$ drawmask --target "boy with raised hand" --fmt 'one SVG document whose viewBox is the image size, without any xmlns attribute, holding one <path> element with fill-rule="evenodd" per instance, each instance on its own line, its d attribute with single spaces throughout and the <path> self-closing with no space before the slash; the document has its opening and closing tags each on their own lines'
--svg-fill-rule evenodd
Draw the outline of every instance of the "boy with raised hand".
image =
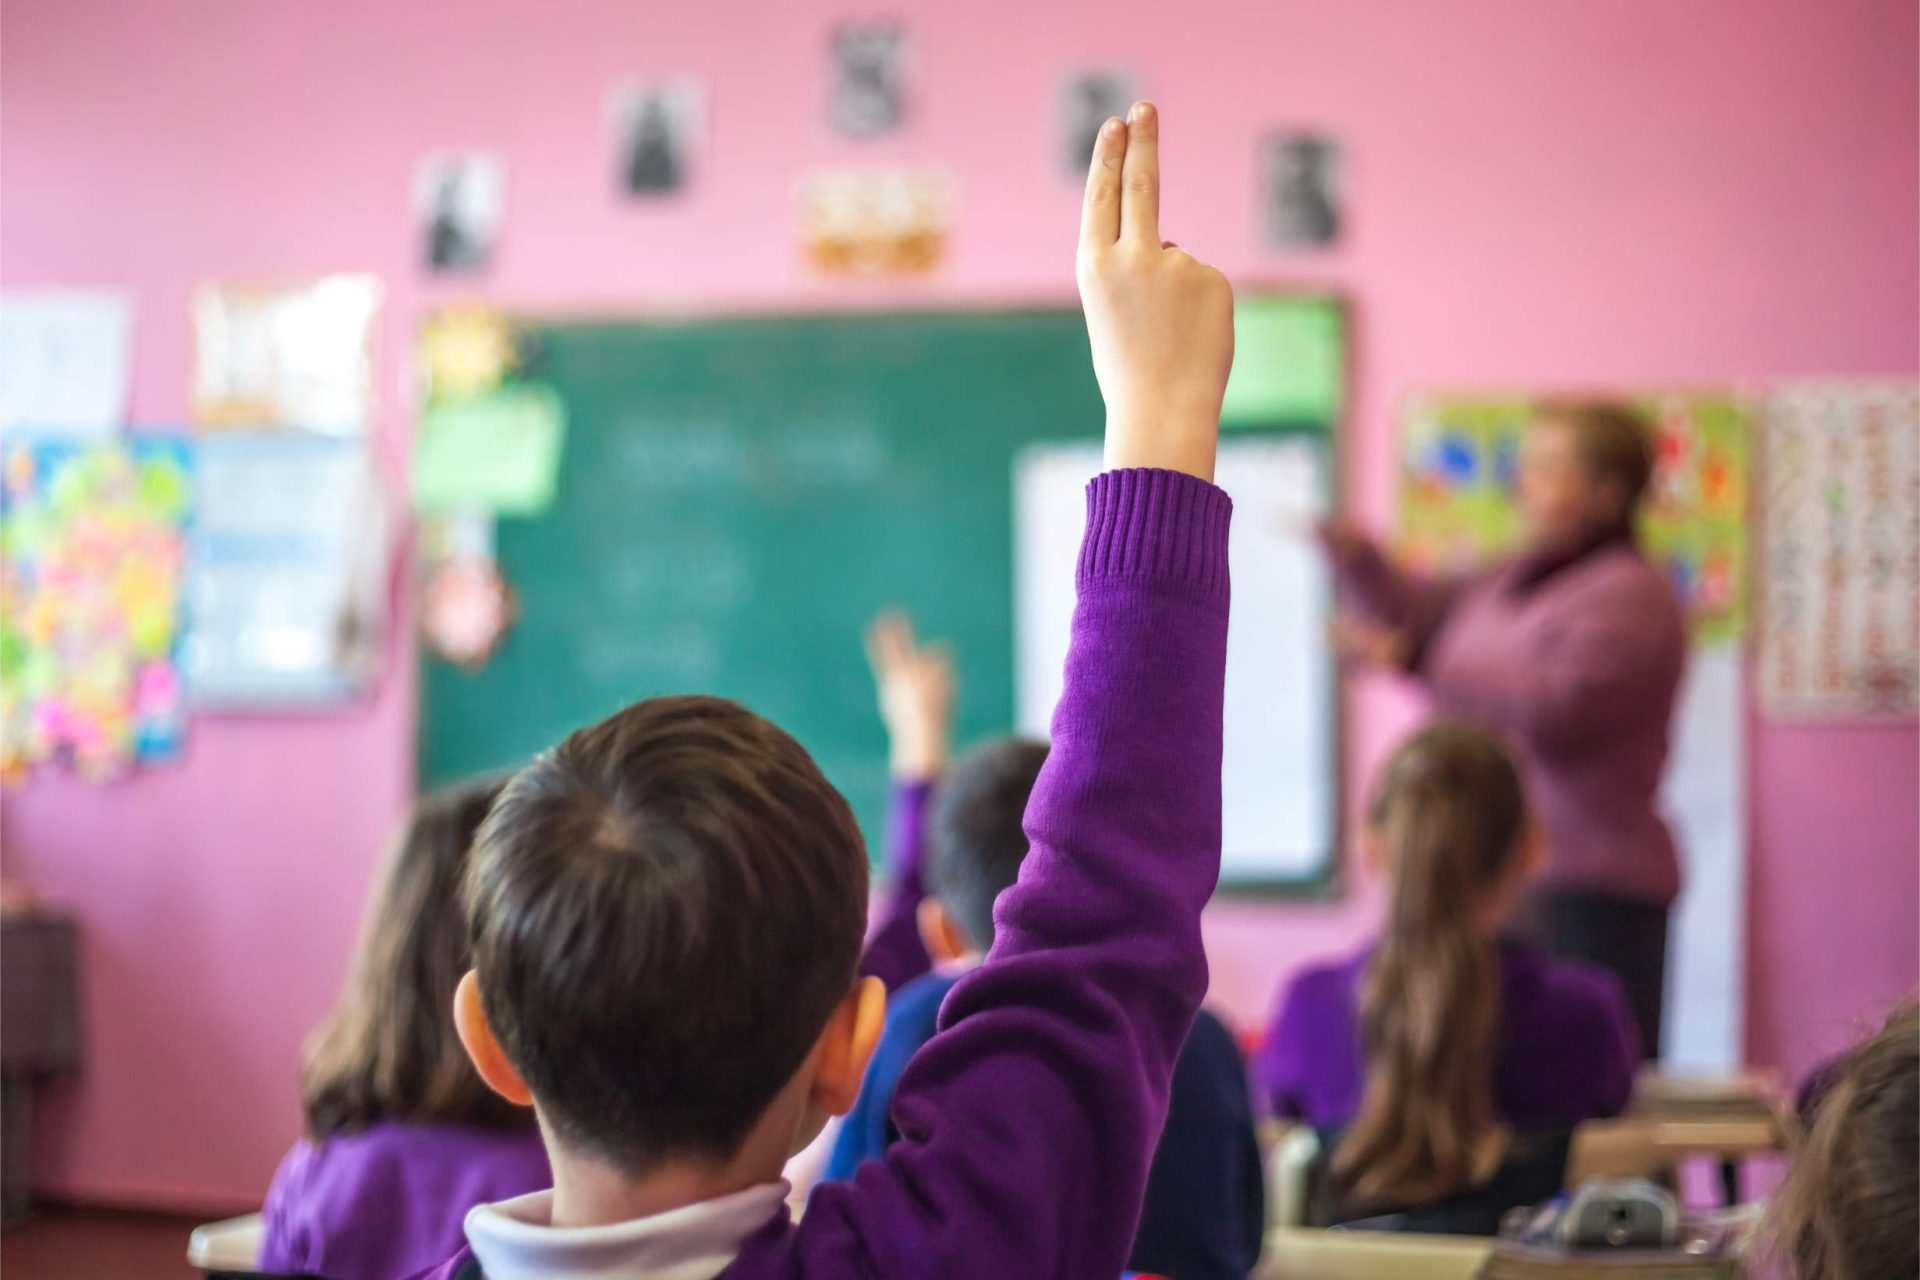
<svg viewBox="0 0 1920 1280">
<path fill-rule="evenodd" d="M 1218 414 L 1232 351 L 1231 291 L 1221 275 L 1159 239 L 1157 117 L 1145 103 L 1101 129 L 1084 203 L 1078 273 L 1107 420 L 1106 471 L 1090 484 L 1076 608 L 1051 752 L 1027 813 L 1030 850 L 1017 884 L 999 898 L 989 957 L 949 994 L 937 1033 L 902 1075 L 894 1105 L 902 1139 L 849 1182 L 821 1188 L 796 1226 L 784 1211 L 783 1161 L 853 1100 L 881 1023 L 885 995 L 877 978 L 856 978 L 866 895 L 866 858 L 848 807 L 791 737 L 737 705 L 710 698 L 649 699 L 574 735 L 513 778 L 478 841 L 468 893 L 476 960 L 456 999 L 456 1023 L 481 1075 L 504 1095 L 535 1107 L 553 1161 L 555 1190 L 472 1211 L 466 1251 L 429 1274 L 438 1277 L 709 1277 L 1116 1276 L 1126 1262 L 1175 1060 L 1206 985 L 1199 915 L 1217 880 L 1230 500 L 1211 484 Z"/>
</svg>

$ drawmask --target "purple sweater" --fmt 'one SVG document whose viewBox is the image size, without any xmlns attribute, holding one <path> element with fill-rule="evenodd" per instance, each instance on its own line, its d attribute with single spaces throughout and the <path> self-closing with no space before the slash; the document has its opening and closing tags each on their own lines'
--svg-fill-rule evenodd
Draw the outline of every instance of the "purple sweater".
<svg viewBox="0 0 1920 1280">
<path fill-rule="evenodd" d="M 1619 1114 L 1628 1102 L 1640 1057 L 1637 1035 L 1619 982 L 1611 973 L 1551 959 L 1526 947 L 1501 948 L 1501 1021 L 1493 1100 L 1502 1119 L 1515 1127 L 1564 1127 Z M 1348 1123 L 1358 1111 L 1364 1084 L 1359 1007 L 1371 945 L 1348 959 L 1305 969 L 1283 990 L 1266 1037 L 1249 1063 L 1257 1095 L 1273 1115 L 1327 1129 Z"/>
<path fill-rule="evenodd" d="M 1052 748 L 1025 815 L 1031 850 L 1016 882 L 995 904 L 996 939 L 984 963 L 961 979 L 942 1006 L 939 1031 L 902 1073 L 893 1108 L 901 1139 L 849 1181 L 819 1187 L 799 1225 L 780 1214 L 747 1239 L 726 1277 L 825 1280 L 963 1275 L 1112 1278 L 1125 1268 L 1177 1058 L 1207 984 L 1199 916 L 1219 873 L 1222 712 L 1228 608 L 1228 497 L 1214 486 L 1175 472 L 1136 470 L 1105 473 L 1091 481 L 1063 694 L 1052 723 Z M 432 1273 L 450 1280 L 468 1264 L 465 1252 Z"/>
<path fill-rule="evenodd" d="M 898 783 L 894 786 L 888 815 L 887 850 L 890 885 L 879 916 L 871 932 L 863 955 L 862 972 L 880 978 L 890 993 L 929 970 L 931 962 L 918 931 L 917 909 L 925 894 L 924 879 L 925 815 L 932 789 L 930 781 Z"/>
<path fill-rule="evenodd" d="M 1676 897 L 1681 883 L 1673 838 L 1655 806 L 1669 745 L 1669 725 L 1687 650 L 1680 606 L 1667 580 L 1625 539 L 1606 544 L 1546 573 L 1523 556 L 1463 582 L 1430 582 L 1405 575 L 1373 548 L 1340 574 L 1339 586 L 1349 602 L 1386 625 L 1407 630 L 1417 673 L 1440 711 L 1477 720 L 1505 733 L 1522 758 L 1531 805 L 1549 841 L 1546 887 L 1602 893 L 1666 905 Z"/>
<path fill-rule="evenodd" d="M 263 1271 L 314 1274 L 333 1280 L 385 1280 L 431 1265 L 463 1245 L 463 1218 L 472 1207 L 550 1187 L 553 1180 L 538 1130 L 530 1126 L 509 1133 L 461 1126 L 385 1123 L 317 1143 L 301 1139 L 282 1161 L 267 1195 L 258 1265 Z"/>
</svg>

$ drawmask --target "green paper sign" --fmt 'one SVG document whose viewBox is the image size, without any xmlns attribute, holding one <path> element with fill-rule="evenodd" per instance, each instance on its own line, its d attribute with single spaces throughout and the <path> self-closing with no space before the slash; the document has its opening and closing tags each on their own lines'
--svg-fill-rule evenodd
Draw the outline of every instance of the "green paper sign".
<svg viewBox="0 0 1920 1280">
<path fill-rule="evenodd" d="M 1281 427 L 1308 424 L 1330 428 L 1342 410 L 1345 369 L 1342 316 L 1339 305 L 1326 297 L 1267 297 L 1240 298 L 1235 305 L 1235 356 L 1222 407 L 1223 427 Z"/>
<path fill-rule="evenodd" d="M 553 503 L 565 430 L 564 408 L 557 394 L 543 385 L 512 386 L 485 397 L 430 407 L 421 419 L 414 457 L 413 491 L 416 508 L 423 513 L 470 513 L 529 517 L 546 512 Z"/>
</svg>

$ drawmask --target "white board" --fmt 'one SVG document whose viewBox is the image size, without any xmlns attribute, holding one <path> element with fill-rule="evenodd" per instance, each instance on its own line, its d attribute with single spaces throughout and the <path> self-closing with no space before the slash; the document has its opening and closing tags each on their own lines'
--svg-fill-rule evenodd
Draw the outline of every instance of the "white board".
<svg viewBox="0 0 1920 1280">
<path fill-rule="evenodd" d="M 1674 716 L 1672 745 L 1661 800 L 1680 850 L 1684 887 L 1671 921 L 1663 1032 L 1663 1065 L 1680 1073 L 1726 1074 L 1743 1063 L 1746 873 L 1743 647 L 1733 643 L 1693 648 Z"/>
<path fill-rule="evenodd" d="M 1337 833 L 1338 744 L 1334 666 L 1327 636 L 1330 590 L 1328 574 L 1309 532 L 1328 504 L 1326 442 L 1314 437 L 1225 441 L 1221 446 L 1216 479 L 1235 501 L 1229 553 L 1233 596 L 1226 681 L 1222 879 L 1223 883 L 1309 883 L 1324 879 L 1333 863 Z M 1097 442 L 1032 446 L 1015 461 L 1015 638 L 1016 720 L 1019 732 L 1045 738 L 1061 688 L 1074 599 L 1071 587 L 1085 518 L 1085 483 L 1101 469 L 1101 450 Z"/>
</svg>

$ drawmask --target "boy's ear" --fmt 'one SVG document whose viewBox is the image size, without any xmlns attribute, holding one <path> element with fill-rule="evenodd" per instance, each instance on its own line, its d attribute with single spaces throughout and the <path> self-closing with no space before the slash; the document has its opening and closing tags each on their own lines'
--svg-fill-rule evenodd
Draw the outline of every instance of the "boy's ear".
<svg viewBox="0 0 1920 1280">
<path fill-rule="evenodd" d="M 967 958 L 974 953 L 973 945 L 940 900 L 932 896 L 921 899 L 917 911 L 917 925 L 922 942 L 929 956 L 936 965 L 949 963 Z"/>
<path fill-rule="evenodd" d="M 819 1061 L 812 1084 L 812 1102 L 826 1115 L 845 1115 L 857 1100 L 864 1075 L 883 1029 L 887 996 L 884 984 L 874 976 L 859 979 L 834 1013 L 818 1047 Z"/>
<path fill-rule="evenodd" d="M 470 969 L 462 978 L 456 990 L 453 1008 L 455 1026 L 463 1047 L 484 1083 L 507 1101 L 518 1106 L 532 1106 L 532 1093 L 510 1061 L 490 1025 L 481 1000 L 476 972 Z"/>
</svg>

